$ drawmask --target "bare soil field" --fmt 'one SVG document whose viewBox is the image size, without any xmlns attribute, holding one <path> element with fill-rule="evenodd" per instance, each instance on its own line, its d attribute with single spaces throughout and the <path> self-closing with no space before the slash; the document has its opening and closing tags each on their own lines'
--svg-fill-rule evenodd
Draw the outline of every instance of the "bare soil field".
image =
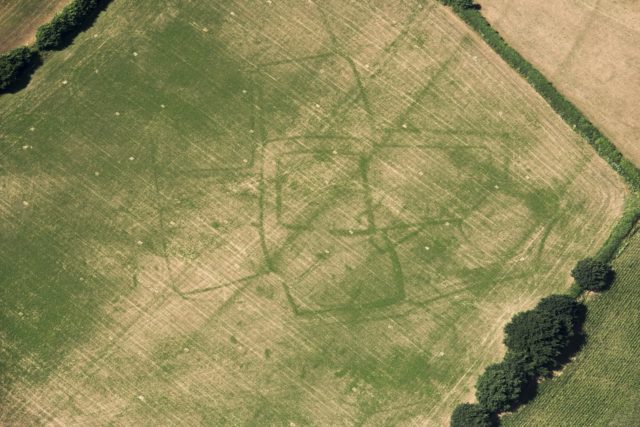
<svg viewBox="0 0 640 427">
<path fill-rule="evenodd" d="M 39 26 L 49 21 L 55 13 L 64 7 L 71 0 L 0 0 L 0 52 L 6 52 L 14 48 L 32 44 L 35 40 L 36 31 Z"/>
<path fill-rule="evenodd" d="M 572 264 L 601 246 L 621 213 L 626 191 L 621 179 L 548 106 L 528 85 L 447 9 L 432 1 L 238 1 L 116 0 L 68 49 L 50 56 L 24 91 L 0 97 L 0 336 L 0 351 L 7 375 L 1 387 L 0 423 L 11 425 L 212 425 L 423 425 L 444 426 L 455 404 L 471 399 L 476 378 L 488 364 L 502 358 L 502 328 L 515 312 L 531 307 L 544 295 L 569 288 Z"/>
<path fill-rule="evenodd" d="M 494 28 L 517 50 L 534 65 L 597 126 L 615 143 L 623 154 L 636 164 L 640 165 L 640 44 L 640 0 L 572 0 L 552 3 L 527 0 L 481 0 L 482 12 Z"/>
</svg>

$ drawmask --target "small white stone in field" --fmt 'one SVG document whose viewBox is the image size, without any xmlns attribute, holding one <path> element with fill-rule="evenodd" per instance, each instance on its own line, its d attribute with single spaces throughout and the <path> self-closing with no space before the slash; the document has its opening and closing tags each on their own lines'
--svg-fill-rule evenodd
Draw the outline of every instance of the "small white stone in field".
<svg viewBox="0 0 640 427">
<path fill-rule="evenodd" d="M 94 174 L 95 176 L 99 176 L 101 174 L 97 171 L 95 171 Z"/>
<path fill-rule="evenodd" d="M 315 105 L 316 108 L 320 108 L 320 106 L 317 102 Z"/>
<path fill-rule="evenodd" d="M 369 69 L 370 65 L 369 64 L 365 64 L 364 67 L 365 69 Z"/>
<path fill-rule="evenodd" d="M 351 236 L 352 235 L 354 234 L 353 230 L 349 230 L 348 232 Z"/>
<path fill-rule="evenodd" d="M 68 81 L 67 80 L 63 80 L 62 83 L 64 85 L 68 84 Z"/>
<path fill-rule="evenodd" d="M 94 33 L 93 38 L 97 38 L 98 36 L 99 35 L 95 34 Z"/>
<path fill-rule="evenodd" d="M 243 94 L 246 94 L 247 92 L 246 88 L 245 90 L 244 88 L 242 91 Z"/>
<path fill-rule="evenodd" d="M 21 318 L 23 316 L 23 312 L 21 311 L 19 311 L 18 314 Z"/>
<path fill-rule="evenodd" d="M 499 189 L 499 186 L 498 185 L 494 185 L 495 190 L 496 189 Z"/>
<path fill-rule="evenodd" d="M 423 176 L 425 174 L 421 171 L 419 171 L 418 174 L 419 176 Z"/>
<path fill-rule="evenodd" d="M 408 127 L 406 123 L 404 123 L 403 125 L 402 123 L 402 128 L 404 129 L 408 129 L 406 128 Z"/>
<path fill-rule="evenodd" d="M 525 261 L 525 257 L 521 257 L 520 260 L 521 261 Z"/>
<path fill-rule="evenodd" d="M 252 130 L 251 128 L 249 131 L 250 134 L 253 134 L 254 132 L 253 128 Z"/>
<path fill-rule="evenodd" d="M 30 127 L 30 129 L 29 130 L 33 132 L 34 130 L 35 132 L 35 127 Z"/>
<path fill-rule="evenodd" d="M 355 393 L 356 391 L 357 393 L 357 388 L 356 387 L 352 387 L 351 391 Z"/>
<path fill-rule="evenodd" d="M 429 249 L 430 251 L 430 247 L 429 246 L 425 246 L 424 249 L 428 251 Z"/>
<path fill-rule="evenodd" d="M 231 12 L 230 13 L 231 16 L 235 16 L 235 14 L 233 11 Z"/>
<path fill-rule="evenodd" d="M 27 145 L 23 145 L 22 148 L 24 150 L 26 150 L 30 147 Z"/>
<path fill-rule="evenodd" d="M 143 243 L 143 241 L 139 240 L 137 241 L 137 245 L 142 245 Z"/>
<path fill-rule="evenodd" d="M 530 176 L 528 175 L 524 177 L 526 178 L 525 179 L 529 180 L 530 178 Z"/>
<path fill-rule="evenodd" d="M 145 399 L 143 395 L 138 395 L 138 399 L 141 401 L 145 401 L 143 400 Z"/>
<path fill-rule="evenodd" d="M 164 104 L 163 104 L 161 104 L 161 108 L 163 108 L 164 110 L 165 106 Z"/>
<path fill-rule="evenodd" d="M 445 226 L 449 226 L 451 224 L 449 222 L 445 222 Z"/>
<path fill-rule="evenodd" d="M 99 72 L 99 70 L 97 69 L 95 69 L 95 73 L 98 74 Z"/>
<path fill-rule="evenodd" d="M 131 161 L 135 160 L 135 157 L 131 156 L 129 158 L 130 162 Z"/>
<path fill-rule="evenodd" d="M 329 254 L 330 252 L 330 250 L 326 249 L 324 251 L 325 254 Z"/>
<path fill-rule="evenodd" d="M 29 205 L 30 204 L 26 201 L 23 201 L 22 203 L 24 207 L 25 205 L 25 207 Z"/>
<path fill-rule="evenodd" d="M 116 116 L 120 116 L 120 112 L 116 111 L 115 114 Z"/>
<path fill-rule="evenodd" d="M 184 347 L 183 350 L 185 352 L 189 352 L 190 351 L 188 347 Z"/>
<path fill-rule="evenodd" d="M 138 56 L 138 53 L 137 52 L 133 52 L 133 56 L 136 57 Z"/>
<path fill-rule="evenodd" d="M 438 356 L 441 357 L 445 355 L 445 353 L 441 351 L 441 352 L 438 353 Z"/>
<path fill-rule="evenodd" d="M 204 27 L 206 28 L 203 28 L 202 31 L 206 33 L 207 31 L 208 33 L 208 28 Z"/>
<path fill-rule="evenodd" d="M 388 329 L 393 329 L 393 325 L 392 324 L 388 324 Z"/>
<path fill-rule="evenodd" d="M 333 154 L 335 155 L 338 154 L 337 150 L 333 150 L 332 153 Z"/>
<path fill-rule="evenodd" d="M 266 3 L 270 5 L 272 4 L 272 0 L 267 0 Z"/>
<path fill-rule="evenodd" d="M 248 163 L 248 160 L 247 159 L 243 159 L 243 163 L 246 163 L 244 164 Z"/>
</svg>

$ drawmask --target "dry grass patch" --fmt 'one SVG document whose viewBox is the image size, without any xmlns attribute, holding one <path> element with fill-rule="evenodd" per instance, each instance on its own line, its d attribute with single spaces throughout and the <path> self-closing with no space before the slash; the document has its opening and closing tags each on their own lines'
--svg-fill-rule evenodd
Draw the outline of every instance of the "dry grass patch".
<svg viewBox="0 0 640 427">
<path fill-rule="evenodd" d="M 637 100 L 640 96 L 640 86 L 632 83 L 640 80 L 640 53 L 637 47 L 640 43 L 640 3 L 631 1 L 570 1 L 551 4 L 525 0 L 510 1 L 498 0 L 486 0 L 478 2 L 482 5 L 482 12 L 494 28 L 501 33 L 510 44 L 535 66 L 599 128 L 611 139 L 623 154 L 636 164 L 640 164 L 640 125 L 638 121 L 640 110 Z"/>
</svg>

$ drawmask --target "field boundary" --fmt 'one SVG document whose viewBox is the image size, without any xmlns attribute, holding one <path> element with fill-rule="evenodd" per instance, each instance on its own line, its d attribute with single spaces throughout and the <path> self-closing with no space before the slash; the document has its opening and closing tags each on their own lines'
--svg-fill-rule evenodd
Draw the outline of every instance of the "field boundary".
<svg viewBox="0 0 640 427">
<path fill-rule="evenodd" d="M 623 179 L 628 186 L 630 191 L 625 202 L 624 212 L 615 225 L 608 238 L 596 254 L 595 258 L 608 264 L 624 249 L 626 240 L 632 233 L 636 224 L 640 218 L 640 170 L 620 152 L 612 142 L 570 101 L 563 96 L 544 75 L 505 41 L 480 12 L 480 7 L 469 0 L 460 0 L 456 1 L 440 0 L 441 3 L 448 7 L 474 31 L 513 69 L 518 72 L 561 118 L 590 145 L 595 149 L 596 153 L 610 165 Z M 486 409 L 480 405 L 463 403 L 453 412 L 452 427 L 473 421 L 487 426 L 501 424 L 496 412 Z M 580 300 L 583 290 L 574 282 L 566 294 L 582 305 Z M 527 401 L 535 398 L 535 390 L 532 394 L 514 396 L 512 411 L 517 409 L 523 399 Z M 582 334 L 582 320 L 578 325 L 577 333 Z M 509 363 L 506 358 L 500 364 Z M 497 389 L 503 385 L 493 384 Z M 499 365 L 491 365 L 492 370 Z M 575 351 L 581 351 L 580 346 Z"/>
<path fill-rule="evenodd" d="M 625 181 L 634 191 L 640 191 L 640 171 L 633 163 L 626 159 L 610 140 L 571 102 L 562 95 L 545 76 L 505 41 L 486 19 L 476 7 L 462 9 L 452 7 L 453 12 L 472 28 L 502 59 L 527 80 L 536 92 L 545 99 L 551 108 L 559 114 L 561 118 L 590 144 L 596 151 Z"/>
<path fill-rule="evenodd" d="M 27 87 L 33 74 L 43 63 L 47 51 L 60 51 L 71 45 L 77 36 L 92 26 L 97 18 L 112 0 L 72 0 L 63 8 L 53 15 L 51 20 L 37 28 L 34 45 L 17 47 L 5 53 L 0 53 L 0 96 L 9 93 L 15 93 Z"/>
</svg>

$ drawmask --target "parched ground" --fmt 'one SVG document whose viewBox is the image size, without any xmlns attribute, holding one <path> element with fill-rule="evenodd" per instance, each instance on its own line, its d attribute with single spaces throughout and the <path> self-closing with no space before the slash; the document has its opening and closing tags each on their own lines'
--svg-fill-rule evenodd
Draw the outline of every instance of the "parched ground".
<svg viewBox="0 0 640 427">
<path fill-rule="evenodd" d="M 71 0 L 0 0 L 0 52 L 6 52 L 14 48 L 32 44 L 35 40 L 36 31 L 39 26 L 49 21 L 55 13 L 64 7 Z"/>
<path fill-rule="evenodd" d="M 453 405 L 472 398 L 474 381 L 486 365 L 502 357 L 501 330 L 513 313 L 532 306 L 541 296 L 568 288 L 571 265 L 600 246 L 621 212 L 626 191 L 619 177 L 551 111 L 541 98 L 450 12 L 433 2 L 345 1 L 190 2 L 167 0 L 116 0 L 71 47 L 48 58 L 24 91 L 0 98 L 0 252 L 0 354 L 7 371 L 0 422 L 11 425 L 445 425 Z"/>
<path fill-rule="evenodd" d="M 539 397 L 512 416 L 505 418 L 504 426 L 539 426 L 543 425 L 572 426 L 612 426 L 621 427 L 640 425 L 640 369 L 637 364 L 638 344 L 640 340 L 640 294 L 638 286 L 640 251 L 640 233 L 636 228 L 636 233 L 627 243 L 626 247 L 614 264 L 617 278 L 612 288 L 600 295 L 587 298 L 588 316 L 585 326 L 588 337 L 586 346 L 558 377 L 542 384 Z"/>
<path fill-rule="evenodd" d="M 531 62 L 596 124 L 628 158 L 640 167 L 640 50 L 640 0 L 571 0 L 551 3 L 528 0 L 481 0 L 482 13 L 513 47 Z"/>
</svg>

